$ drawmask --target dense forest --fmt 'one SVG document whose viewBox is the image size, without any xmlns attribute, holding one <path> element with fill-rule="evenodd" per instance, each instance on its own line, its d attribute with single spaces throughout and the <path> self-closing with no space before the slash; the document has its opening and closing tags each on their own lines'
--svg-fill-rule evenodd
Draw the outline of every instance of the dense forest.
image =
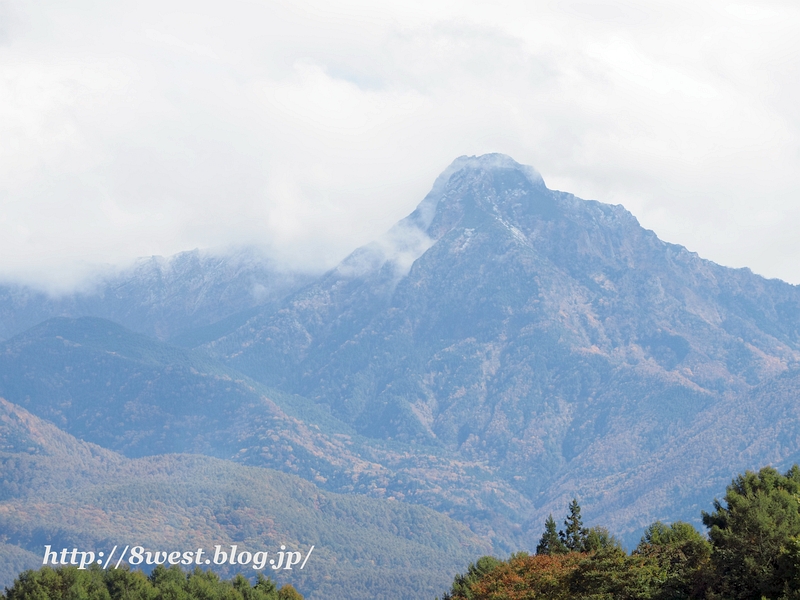
<svg viewBox="0 0 800 600">
<path fill-rule="evenodd" d="M 177 566 L 166 568 L 159 564 L 148 577 L 142 571 L 125 568 L 103 570 L 96 566 L 83 570 L 71 566 L 54 568 L 45 566 L 38 570 L 26 570 L 2 596 L 3 600 L 233 600 L 303 600 L 303 596 L 288 584 L 278 587 L 272 580 L 259 574 L 254 585 L 240 573 L 229 580 L 224 580 L 212 571 L 203 571 L 197 568 L 192 572 L 186 573 Z"/>
<path fill-rule="evenodd" d="M 722 502 L 715 499 L 713 512 L 701 514 L 708 533 L 706 537 L 686 521 L 667 524 L 656 522 L 648 527 L 635 549 L 628 555 L 615 537 L 602 527 L 584 528 L 579 503 L 573 499 L 560 531 L 551 515 L 546 521 L 544 531 L 533 556 L 521 551 L 503 562 L 488 555 L 469 565 L 466 573 L 458 575 L 443 600 L 526 600 L 536 598 L 548 599 L 637 600 L 721 599 L 730 600 L 761 599 L 792 600 L 800 598 L 800 468 L 796 465 L 783 474 L 770 467 L 738 476 L 728 487 Z"/>
</svg>

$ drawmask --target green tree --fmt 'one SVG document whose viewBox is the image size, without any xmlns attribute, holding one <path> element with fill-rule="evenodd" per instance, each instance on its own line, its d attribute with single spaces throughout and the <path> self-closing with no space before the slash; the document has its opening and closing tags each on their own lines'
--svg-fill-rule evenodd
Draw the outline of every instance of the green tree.
<svg viewBox="0 0 800 600">
<path fill-rule="evenodd" d="M 585 530 L 583 542 L 583 551 L 588 552 L 597 552 L 605 550 L 614 549 L 622 550 L 622 546 L 618 539 L 609 532 L 607 528 L 600 526 L 596 526 Z"/>
<path fill-rule="evenodd" d="M 246 600 L 277 600 L 278 596 L 277 585 L 269 578 L 265 577 L 262 573 L 258 573 L 256 583 L 253 587 L 250 596 L 245 596 Z"/>
<path fill-rule="evenodd" d="M 110 596 L 104 581 L 103 571 L 96 565 L 92 565 L 89 569 L 81 570 L 76 567 L 64 567 L 56 569 L 44 567 L 38 571 L 27 571 L 21 574 L 12 587 L 6 590 L 5 599 L 10 600 L 47 600 L 57 598 L 61 600 L 110 600 Z"/>
<path fill-rule="evenodd" d="M 562 541 L 557 530 L 552 514 L 550 514 L 545 522 L 545 530 L 536 548 L 536 554 L 551 555 L 563 554 L 568 551 L 565 545 Z"/>
<path fill-rule="evenodd" d="M 463 599 L 470 600 L 474 598 L 472 590 L 473 585 L 479 581 L 500 565 L 505 563 L 492 556 L 483 556 L 474 563 L 470 563 L 466 573 L 456 575 L 450 591 L 444 594 L 442 600 L 448 600 Z"/>
<path fill-rule="evenodd" d="M 581 510 L 577 500 L 573 499 L 569 507 L 569 513 L 564 522 L 565 530 L 558 532 L 562 542 L 568 551 L 579 552 L 584 551 L 587 530 L 583 527 L 581 515 Z"/>
<path fill-rule="evenodd" d="M 111 596 L 115 600 L 151 600 L 156 597 L 157 591 L 142 571 L 131 571 L 128 565 L 125 565 L 120 568 L 110 569 L 106 572 L 104 578 L 106 586 Z"/>
<path fill-rule="evenodd" d="M 166 568 L 162 565 L 157 565 L 151 573 L 149 578 L 158 591 L 158 598 L 161 600 L 191 600 L 191 596 L 187 590 L 187 576 L 181 568 L 176 565 Z"/>
<path fill-rule="evenodd" d="M 167 568 L 158 564 L 148 578 L 141 570 L 133 571 L 126 567 L 104 571 L 95 564 L 84 570 L 71 566 L 52 568 L 46 566 L 36 571 L 30 570 L 21 573 L 10 588 L 0 595 L 1 600 L 302 600 L 302 596 L 293 586 L 286 584 L 278 590 L 274 582 L 260 574 L 255 585 L 251 586 L 248 579 L 240 574 L 227 582 L 212 571 L 203 571 L 197 566 L 193 572 L 187 574 L 177 566 Z"/>
<path fill-rule="evenodd" d="M 641 556 L 628 556 L 621 547 L 611 545 L 599 551 L 589 554 L 579 561 L 578 567 L 569 575 L 568 582 L 571 600 L 648 600 L 655 597 L 659 590 L 661 582 L 660 571 L 657 564 L 653 561 Z"/>
<path fill-rule="evenodd" d="M 723 596 L 732 600 L 756 598 L 778 599 L 785 594 L 795 594 L 798 589 L 792 549 L 794 541 L 800 536 L 800 467 L 795 465 L 784 475 L 768 466 L 755 473 L 749 471 L 733 480 L 727 489 L 723 504 L 715 500 L 713 513 L 703 513 L 703 522 L 709 529 L 709 536 L 713 547 L 712 562 L 715 573 L 714 589 Z"/>
<path fill-rule="evenodd" d="M 707 539 L 689 523 L 679 521 L 668 525 L 657 520 L 646 529 L 640 542 L 633 554 L 646 557 L 656 562 L 661 572 L 661 590 L 654 596 L 660 600 L 678 600 L 704 597 L 710 575 L 710 564 L 711 546 Z"/>
</svg>

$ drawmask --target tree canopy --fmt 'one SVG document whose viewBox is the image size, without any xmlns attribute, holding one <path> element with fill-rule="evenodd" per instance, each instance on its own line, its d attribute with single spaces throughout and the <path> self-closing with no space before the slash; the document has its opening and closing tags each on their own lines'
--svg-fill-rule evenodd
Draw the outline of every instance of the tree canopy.
<svg viewBox="0 0 800 600">
<path fill-rule="evenodd" d="M 770 467 L 736 477 L 728 487 L 723 500 L 714 500 L 712 513 L 702 513 L 702 520 L 708 531 L 707 537 L 689 523 L 680 521 L 669 524 L 658 521 L 646 528 L 638 545 L 631 553 L 626 553 L 605 527 L 583 527 L 580 504 L 575 499 L 570 503 L 563 530 L 557 532 L 552 513 L 547 519 L 534 557 L 520 552 L 505 561 L 480 559 L 483 569 L 470 568 L 466 576 L 458 576 L 454 585 L 444 598 L 450 600 L 526 600 L 537 598 L 552 600 L 691 600 L 800 600 L 800 468 L 796 465 L 783 474 Z"/>
<path fill-rule="evenodd" d="M 714 501 L 714 512 L 703 514 L 703 522 L 709 529 L 709 537 L 714 549 L 712 558 L 716 576 L 715 587 L 729 599 L 756 598 L 800 597 L 800 583 L 796 548 L 800 533 L 800 467 L 795 465 L 783 475 L 773 468 L 765 467 L 757 473 L 748 472 L 735 478 L 727 489 L 724 502 Z"/>
<path fill-rule="evenodd" d="M 230 580 L 224 580 L 212 571 L 202 571 L 199 567 L 188 573 L 175 566 L 167 568 L 159 564 L 148 577 L 140 570 L 132 570 L 128 567 L 104 570 L 93 564 L 89 569 L 81 570 L 73 566 L 68 566 L 53 568 L 45 566 L 38 570 L 29 570 L 22 573 L 2 596 L 3 600 L 165 600 L 302 600 L 303 596 L 289 584 L 278 588 L 273 581 L 259 573 L 254 585 L 240 573 Z"/>
</svg>

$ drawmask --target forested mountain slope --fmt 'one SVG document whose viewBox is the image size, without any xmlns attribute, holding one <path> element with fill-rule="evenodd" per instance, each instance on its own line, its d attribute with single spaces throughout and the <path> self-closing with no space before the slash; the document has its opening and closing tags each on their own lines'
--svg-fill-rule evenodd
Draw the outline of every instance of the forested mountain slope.
<svg viewBox="0 0 800 600">
<path fill-rule="evenodd" d="M 784 469 L 800 461 L 800 370 L 792 369 L 740 395 L 726 397 L 698 414 L 690 425 L 676 434 L 669 444 L 621 476 L 612 472 L 577 482 L 567 473 L 551 484 L 548 492 L 552 498 L 559 498 L 562 506 L 578 494 L 591 514 L 604 514 L 603 520 L 612 527 L 634 528 L 647 525 L 648 520 L 681 518 L 699 524 L 700 510 L 710 510 L 710 499 L 719 493 L 720 486 L 740 472 L 764 463 Z M 597 444 L 572 469 L 577 472 L 589 468 L 592 463 L 602 461 L 608 444 L 614 444 L 612 439 Z"/>
<path fill-rule="evenodd" d="M 462 563 L 491 550 L 491 546 L 461 525 L 432 510 L 399 502 L 328 493 L 295 476 L 195 455 L 165 455 L 132 460 L 89 443 L 82 442 L 6 400 L 0 399 L 0 479 L 4 482 L 0 494 L 0 526 L 4 543 L 0 547 L 0 586 L 8 586 L 21 569 L 41 566 L 44 545 L 99 551 L 120 544 L 141 545 L 152 550 L 195 550 L 200 547 L 213 551 L 214 545 L 238 544 L 240 549 L 276 551 L 282 543 L 293 549 L 316 547 L 303 571 L 267 573 L 294 584 L 308 598 L 416 598 L 433 596 Z"/>
<path fill-rule="evenodd" d="M 532 503 L 501 478 L 489 464 L 464 458 L 445 448 L 419 447 L 402 442 L 379 440 L 358 434 L 352 427 L 306 399 L 270 389 L 199 352 L 176 347 L 133 332 L 107 320 L 87 317 L 76 319 L 54 318 L 0 344 L 0 395 L 75 436 L 132 457 L 172 453 L 198 453 L 255 466 L 271 467 L 303 477 L 328 490 L 424 504 L 458 519 L 494 543 L 499 551 L 524 544 L 525 537 L 519 526 L 531 513 Z"/>
</svg>

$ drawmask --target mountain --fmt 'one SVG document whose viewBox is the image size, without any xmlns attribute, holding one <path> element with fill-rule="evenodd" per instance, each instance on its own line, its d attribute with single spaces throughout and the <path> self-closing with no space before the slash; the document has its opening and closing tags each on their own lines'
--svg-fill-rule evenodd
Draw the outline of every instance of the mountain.
<svg viewBox="0 0 800 600">
<path fill-rule="evenodd" d="M 800 289 L 780 281 L 763 279 L 746 269 L 729 269 L 704 260 L 683 247 L 663 242 L 624 209 L 548 189 L 537 172 L 501 155 L 459 158 L 438 180 L 418 208 L 378 242 L 355 251 L 336 269 L 284 300 L 278 309 L 263 310 L 204 347 L 212 355 L 257 380 L 315 401 L 364 435 L 450 450 L 465 458 L 497 466 L 500 478 L 540 507 L 533 519 L 550 510 L 563 511 L 551 489 L 556 481 L 572 482 L 572 489 L 593 489 L 588 505 L 601 507 L 601 498 L 640 466 L 659 460 L 698 419 L 723 401 L 743 403 L 760 384 L 798 367 L 800 352 Z M 637 530 L 642 515 L 629 515 L 621 533 Z M 646 514 L 675 515 L 677 507 L 651 506 Z M 628 489 L 628 506 L 645 489 Z"/>
<path fill-rule="evenodd" d="M 458 158 L 439 178 L 415 211 L 377 241 L 355 251 L 336 268 L 307 284 L 287 285 L 268 302 L 258 303 L 245 293 L 258 266 L 203 279 L 176 268 L 173 282 L 147 297 L 146 277 L 129 279 L 131 292 L 119 296 L 95 295 L 94 305 L 70 304 L 71 318 L 56 318 L 25 328 L 33 313 L 6 311 L 2 327 L 20 333 L 0 344 L 0 394 L 70 434 L 135 459 L 163 453 L 199 453 L 253 467 L 269 467 L 302 477 L 324 491 L 423 505 L 467 525 L 499 554 L 535 546 L 547 513 L 563 514 L 570 499 L 578 496 L 588 524 L 603 523 L 631 544 L 653 520 L 696 520 L 708 499 L 723 491 L 733 474 L 770 463 L 781 468 L 800 457 L 795 402 L 800 385 L 800 288 L 741 269 L 728 269 L 661 240 L 624 209 L 548 189 L 538 173 L 502 155 Z M 242 291 L 232 303 L 221 301 L 225 287 Z M 173 314 L 167 333 L 153 324 Z"/>
<path fill-rule="evenodd" d="M 92 317 L 74 319 L 58 317 L 38 325 L 0 344 L 0 395 L 76 437 L 133 458 L 168 453 L 198 453 L 254 466 L 269 467 L 304 477 L 327 490 L 423 504 L 451 515 L 494 543 L 498 551 L 508 551 L 525 542 L 518 525 L 532 509 L 530 501 L 501 481 L 489 465 L 462 457 L 444 448 L 416 447 L 407 443 L 368 438 L 309 400 L 271 389 L 195 350 L 187 350 L 130 331 L 113 322 Z"/>
<path fill-rule="evenodd" d="M 261 306 L 269 306 L 312 280 L 312 275 L 278 269 L 255 249 L 246 248 L 225 254 L 215 254 L 196 250 L 165 258 L 155 256 L 137 261 L 132 267 L 98 276 L 86 289 L 72 293 L 53 295 L 19 284 L 0 285 L 0 340 L 9 338 L 49 318 L 60 316 L 74 317 L 95 316 L 113 320 L 135 331 L 163 339 L 179 336 L 213 335 L 213 328 L 206 332 L 207 327 L 237 313 Z"/>
<path fill-rule="evenodd" d="M 489 545 L 457 523 L 432 510 L 399 502 L 328 493 L 295 476 L 195 455 L 165 455 L 132 460 L 89 443 L 78 440 L 14 404 L 0 398 L 0 467 L 3 486 L 0 495 L 0 527 L 4 542 L 0 547 L 0 585 L 8 586 L 21 569 L 40 567 L 44 545 L 98 551 L 120 545 L 141 545 L 150 550 L 190 550 L 238 544 L 240 550 L 276 551 L 281 544 L 306 552 L 312 544 L 316 545 L 305 569 L 278 578 L 299 588 L 307 598 L 357 599 L 431 597 L 442 590 L 459 567 L 489 550 Z"/>
</svg>

